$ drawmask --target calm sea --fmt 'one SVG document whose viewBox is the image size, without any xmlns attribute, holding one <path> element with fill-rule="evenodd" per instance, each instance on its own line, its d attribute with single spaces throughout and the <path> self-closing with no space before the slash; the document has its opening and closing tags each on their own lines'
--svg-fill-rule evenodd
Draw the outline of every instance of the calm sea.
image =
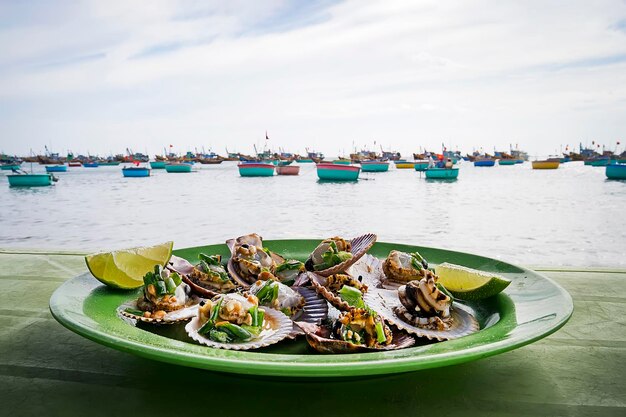
<svg viewBox="0 0 626 417">
<path fill-rule="evenodd" d="M 553 171 L 533 171 L 529 164 L 480 168 L 463 162 L 457 182 L 430 182 L 414 170 L 397 170 L 392 167 L 385 173 L 362 174 L 357 183 L 320 183 L 313 164 L 303 164 L 298 177 L 241 178 L 234 162 L 225 162 L 219 165 L 196 165 L 190 174 L 169 174 L 162 170 L 153 170 L 151 178 L 122 178 L 121 167 L 69 168 L 67 173 L 59 173 L 60 181 L 53 187 L 26 189 L 9 188 L 5 170 L 0 176 L 0 248 L 31 248 L 94 251 L 153 244 L 173 239 L 177 248 L 217 243 L 255 231 L 267 239 L 296 238 L 320 238 L 336 235 L 350 237 L 367 231 L 378 234 L 379 240 L 445 248 L 475 253 L 522 265 L 626 266 L 626 182 L 606 180 L 603 168 L 588 167 L 578 162 L 568 163 Z M 44 172 L 44 166 L 33 165 L 34 171 Z"/>
</svg>

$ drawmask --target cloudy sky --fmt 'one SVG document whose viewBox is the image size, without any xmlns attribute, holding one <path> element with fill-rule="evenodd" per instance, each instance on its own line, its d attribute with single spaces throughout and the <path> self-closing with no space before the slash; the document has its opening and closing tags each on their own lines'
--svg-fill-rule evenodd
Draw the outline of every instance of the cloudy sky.
<svg viewBox="0 0 626 417">
<path fill-rule="evenodd" d="M 302 153 L 305 145 L 334 155 L 374 144 L 408 153 L 424 147 L 438 150 L 442 144 L 468 152 L 478 147 L 507 149 L 512 142 L 538 156 L 554 152 L 568 144 L 599 142 L 613 149 L 617 140 L 626 143 L 626 2 L 617 0 L 515 1 L 283 1 L 76 1 L 0 1 L 0 151 L 19 154 L 38 153 L 46 146 L 56 152 L 122 153 L 126 147 L 153 154 L 172 144 L 177 152 L 204 148 L 223 153 L 228 150 L 251 153 L 253 143 L 263 147 L 267 130 L 271 147 Z"/>
</svg>

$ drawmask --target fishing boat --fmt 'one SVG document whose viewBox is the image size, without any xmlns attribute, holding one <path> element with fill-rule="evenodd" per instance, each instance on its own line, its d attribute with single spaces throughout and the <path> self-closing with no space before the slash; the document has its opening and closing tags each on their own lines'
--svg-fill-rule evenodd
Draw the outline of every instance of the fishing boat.
<svg viewBox="0 0 626 417">
<path fill-rule="evenodd" d="M 427 179 L 439 179 L 450 180 L 457 179 L 459 172 L 459 168 L 429 168 L 425 170 L 425 175 Z"/>
<path fill-rule="evenodd" d="M 151 162 L 150 163 L 150 167 L 153 169 L 165 169 L 167 162 L 165 161 L 153 161 Z"/>
<path fill-rule="evenodd" d="M 68 167 L 81 167 L 82 165 L 83 164 L 79 161 L 69 161 L 68 163 Z"/>
<path fill-rule="evenodd" d="M 342 181 L 354 181 L 358 180 L 359 175 L 361 168 L 357 166 L 349 165 L 341 165 L 329 163 L 317 163 L 317 172 L 319 180 Z"/>
<path fill-rule="evenodd" d="M 20 163 L 8 163 L 0 165 L 0 170 L 9 170 L 11 171 L 16 170 L 20 168 Z"/>
<path fill-rule="evenodd" d="M 309 158 L 297 158 L 295 159 L 297 163 L 312 163 L 314 162 L 313 159 Z"/>
<path fill-rule="evenodd" d="M 484 157 L 482 158 L 476 158 L 473 162 L 475 167 L 493 167 L 495 164 L 495 159 L 491 158 Z"/>
<path fill-rule="evenodd" d="M 191 172 L 192 168 L 193 167 L 189 164 L 185 163 L 166 163 L 165 168 L 165 170 L 169 173 L 187 173 Z"/>
<path fill-rule="evenodd" d="M 278 164 L 280 165 L 276 167 L 276 171 L 278 175 L 299 175 L 300 167 L 301 166 L 293 165 L 284 165 Z"/>
<path fill-rule="evenodd" d="M 150 175 L 150 169 L 146 167 L 141 167 L 137 166 L 135 167 L 126 167 L 122 168 L 123 177 L 149 177 Z"/>
<path fill-rule="evenodd" d="M 427 170 L 430 162 L 429 160 L 425 160 L 421 159 L 423 160 L 418 160 L 414 161 L 414 167 L 415 171 L 421 171 L 419 172 L 425 171 Z"/>
<path fill-rule="evenodd" d="M 279 160 L 277 165 L 278 167 L 287 166 L 292 164 L 293 160 Z"/>
<path fill-rule="evenodd" d="M 532 161 L 532 169 L 556 169 L 559 167 L 560 163 L 560 158 L 550 158 L 546 160 L 544 160 Z"/>
<path fill-rule="evenodd" d="M 608 179 L 619 179 L 626 180 L 626 164 L 611 164 L 606 166 L 606 170 L 605 173 Z"/>
<path fill-rule="evenodd" d="M 98 161 L 98 165 L 101 166 L 116 166 L 120 165 L 120 161 L 106 160 L 108 161 Z"/>
<path fill-rule="evenodd" d="M 276 168 L 274 164 L 266 163 L 260 163 L 250 162 L 248 163 L 242 163 L 238 164 L 240 176 L 245 177 L 268 177 L 273 176 Z"/>
<path fill-rule="evenodd" d="M 49 186 L 57 179 L 51 174 L 33 174 L 20 173 L 8 175 L 9 186 L 14 187 L 30 187 Z"/>
<path fill-rule="evenodd" d="M 404 160 L 396 160 L 394 162 L 396 169 L 414 169 L 415 167 L 415 162 L 412 162 Z"/>
<path fill-rule="evenodd" d="M 50 166 L 45 166 L 45 168 L 46 172 L 50 173 L 51 172 L 66 172 L 67 170 L 67 166 L 63 165 L 54 165 Z"/>
<path fill-rule="evenodd" d="M 339 159 L 337 160 L 333 160 L 332 162 L 333 164 L 342 165 L 350 165 L 351 163 L 351 161 L 346 159 Z"/>
<path fill-rule="evenodd" d="M 610 163 L 610 158 L 608 157 L 596 157 L 598 158 L 593 158 L 585 161 L 585 165 L 588 165 L 596 167 L 608 166 Z"/>
<path fill-rule="evenodd" d="M 363 172 L 384 172 L 388 171 L 389 167 L 389 162 L 381 161 L 373 160 L 375 161 L 361 161 L 361 168 Z"/>
<path fill-rule="evenodd" d="M 519 164 L 519 160 L 513 159 L 499 159 L 498 162 L 499 165 L 507 166 Z"/>
<path fill-rule="evenodd" d="M 84 162 L 83 165 L 86 168 L 95 168 L 99 167 L 99 163 L 97 162 Z"/>
</svg>

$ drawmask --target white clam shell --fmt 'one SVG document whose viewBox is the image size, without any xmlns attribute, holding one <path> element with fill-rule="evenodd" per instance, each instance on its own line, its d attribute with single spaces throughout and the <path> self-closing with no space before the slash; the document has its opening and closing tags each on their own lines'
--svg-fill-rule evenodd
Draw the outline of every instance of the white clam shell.
<svg viewBox="0 0 626 417">
<path fill-rule="evenodd" d="M 286 315 L 279 311 L 263 307 L 258 307 L 265 312 L 264 327 L 259 336 L 246 342 L 234 343 L 222 343 L 216 342 L 198 333 L 201 326 L 198 317 L 194 317 L 185 327 L 185 329 L 190 338 L 199 343 L 210 347 L 222 349 L 235 350 L 247 350 L 256 349 L 277 343 L 286 338 L 292 330 L 293 323 Z"/>
<path fill-rule="evenodd" d="M 134 309 L 138 309 L 136 300 L 124 303 L 117 308 L 117 313 L 120 318 L 132 325 L 136 325 L 138 321 L 146 323 L 164 325 L 174 324 L 184 322 L 189 320 L 196 316 L 197 316 L 199 299 L 195 299 L 194 304 L 175 311 L 169 312 L 162 319 L 149 318 L 132 314 L 124 311 L 129 308 Z"/>
<path fill-rule="evenodd" d="M 454 339 L 474 333 L 479 330 L 479 323 L 473 315 L 470 308 L 456 302 L 453 305 L 450 312 L 452 319 L 451 327 L 447 330 L 435 330 L 425 329 L 411 325 L 397 316 L 394 311 L 394 307 L 401 306 L 401 304 L 397 294 L 397 290 L 381 289 L 374 288 L 367 292 L 364 297 L 366 304 L 386 320 L 402 330 L 419 337 L 424 337 L 430 340 L 435 340 L 442 341 Z"/>
</svg>

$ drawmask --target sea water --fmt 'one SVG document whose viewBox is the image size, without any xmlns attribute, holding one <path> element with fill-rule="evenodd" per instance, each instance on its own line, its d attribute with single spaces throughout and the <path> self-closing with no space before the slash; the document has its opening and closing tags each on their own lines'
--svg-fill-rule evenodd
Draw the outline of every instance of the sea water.
<svg viewBox="0 0 626 417">
<path fill-rule="evenodd" d="M 565 163 L 558 170 L 532 170 L 530 163 L 512 166 L 474 167 L 470 162 L 460 163 L 460 175 L 457 181 L 426 180 L 423 174 L 408 169 L 398 170 L 391 164 L 389 172 L 361 174 L 358 182 L 332 183 L 318 181 L 314 164 L 301 164 L 300 176 L 276 176 L 269 178 L 241 178 L 234 162 L 225 162 L 219 165 L 195 165 L 193 173 L 168 173 L 163 170 L 153 170 L 150 178 L 123 178 L 120 167 L 68 168 L 68 172 L 55 174 L 60 179 L 53 187 L 33 188 L 9 188 L 5 170 L 0 175 L 0 249 L 32 248 L 88 252 L 154 244 L 173 239 L 176 248 L 221 243 L 230 238 L 253 232 L 258 233 L 266 239 L 307 238 L 319 239 L 336 235 L 351 237 L 367 232 L 376 233 L 381 241 L 437 247 L 474 253 L 524 265 L 577 266 L 626 266 L 626 181 L 606 180 L 603 168 L 583 166 L 582 162 Z M 44 167 L 33 163 L 33 172 L 45 172 Z"/>
</svg>

